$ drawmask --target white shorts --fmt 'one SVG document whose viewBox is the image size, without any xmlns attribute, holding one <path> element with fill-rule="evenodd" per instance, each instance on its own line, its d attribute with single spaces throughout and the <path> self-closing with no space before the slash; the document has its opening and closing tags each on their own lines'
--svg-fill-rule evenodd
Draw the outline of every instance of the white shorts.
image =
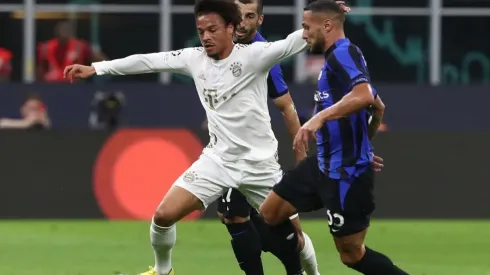
<svg viewBox="0 0 490 275">
<path fill-rule="evenodd" d="M 200 199 L 205 209 L 226 191 L 230 188 L 238 189 L 247 199 L 253 208 L 258 208 L 272 190 L 273 186 L 281 180 L 283 174 L 279 164 L 275 156 L 264 161 L 256 162 L 241 160 L 234 162 L 229 162 L 222 160 L 211 148 L 205 148 L 199 159 L 192 164 L 173 184 L 185 189 Z"/>
</svg>

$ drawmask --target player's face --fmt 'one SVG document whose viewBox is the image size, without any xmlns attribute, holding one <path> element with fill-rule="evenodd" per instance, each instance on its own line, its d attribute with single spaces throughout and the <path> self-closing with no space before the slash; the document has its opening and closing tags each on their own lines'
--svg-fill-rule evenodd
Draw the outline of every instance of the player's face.
<svg viewBox="0 0 490 275">
<path fill-rule="evenodd" d="M 263 22 L 263 15 L 259 15 L 257 8 L 257 3 L 244 4 L 236 0 L 236 4 L 239 6 L 242 16 L 242 21 L 235 33 L 236 42 L 243 43 L 249 43 L 253 38 L 258 28 Z"/>
<path fill-rule="evenodd" d="M 304 14 L 302 26 L 303 26 L 303 39 L 305 39 L 309 47 L 311 52 L 316 53 L 323 53 L 325 50 L 325 44 L 324 27 L 323 20 L 317 16 L 314 16 L 311 11 L 305 11 Z"/>
<path fill-rule="evenodd" d="M 231 24 L 227 26 L 221 16 L 215 13 L 207 14 L 198 16 L 197 20 L 197 29 L 198 33 L 201 43 L 205 50 L 208 56 L 213 57 L 219 56 L 231 42 L 233 36 L 234 28 Z"/>
</svg>

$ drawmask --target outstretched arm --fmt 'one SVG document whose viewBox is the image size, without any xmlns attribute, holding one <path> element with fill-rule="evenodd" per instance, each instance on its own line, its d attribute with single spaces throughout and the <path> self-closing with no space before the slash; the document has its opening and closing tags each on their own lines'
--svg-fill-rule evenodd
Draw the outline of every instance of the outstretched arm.
<svg viewBox="0 0 490 275">
<path fill-rule="evenodd" d="M 285 59 L 294 55 L 306 49 L 307 45 L 305 41 L 302 36 L 303 30 L 298 30 L 288 35 L 285 39 L 273 42 L 256 42 L 251 45 L 251 55 L 256 61 L 257 59 L 256 65 L 257 69 L 262 70 L 269 70 L 273 65 L 278 63 Z"/>
<path fill-rule="evenodd" d="M 103 75 L 107 74 L 116 75 L 143 74 L 147 73 L 166 72 L 171 72 L 185 74 L 190 74 L 188 67 L 188 62 L 191 52 L 195 49 L 189 48 L 170 52 L 162 52 L 146 54 L 138 54 L 129 56 L 125 58 L 108 61 L 95 62 L 91 64 L 94 68 L 97 75 Z"/>
<path fill-rule="evenodd" d="M 125 58 L 108 61 L 94 62 L 91 67 L 78 64 L 67 66 L 64 71 L 64 77 L 72 80 L 88 78 L 96 74 L 99 75 L 121 75 L 140 74 L 162 72 L 170 72 L 190 75 L 191 73 L 188 65 L 193 56 L 194 51 L 198 51 L 197 48 L 188 48 L 177 51 L 153 53 L 149 54 L 142 54 L 132 55 Z"/>
</svg>

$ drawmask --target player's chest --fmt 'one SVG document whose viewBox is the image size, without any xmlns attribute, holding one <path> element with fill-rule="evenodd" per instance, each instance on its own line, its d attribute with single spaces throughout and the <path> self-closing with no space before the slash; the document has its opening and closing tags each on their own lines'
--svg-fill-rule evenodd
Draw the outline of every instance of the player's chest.
<svg viewBox="0 0 490 275">
<path fill-rule="evenodd" d="M 337 73 L 327 66 L 324 66 L 321 70 L 318 76 L 317 89 L 315 93 L 314 98 L 315 102 L 319 103 L 326 107 L 330 106 L 339 100 L 343 95 L 343 85 Z"/>
<path fill-rule="evenodd" d="M 203 66 L 199 72 L 195 81 L 201 100 L 211 109 L 215 109 L 227 103 L 246 90 L 245 87 L 250 80 L 251 70 L 249 63 L 243 60 L 234 60 L 218 66 L 214 65 Z"/>
</svg>

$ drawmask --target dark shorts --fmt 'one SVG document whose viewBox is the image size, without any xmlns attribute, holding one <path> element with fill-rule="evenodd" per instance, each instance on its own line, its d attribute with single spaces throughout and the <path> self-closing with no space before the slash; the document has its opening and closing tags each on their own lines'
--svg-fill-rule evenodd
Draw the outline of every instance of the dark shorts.
<svg viewBox="0 0 490 275">
<path fill-rule="evenodd" d="M 357 177 L 353 177 L 339 180 L 330 178 L 319 169 L 316 156 L 310 156 L 300 163 L 293 169 L 285 174 L 281 181 L 274 187 L 273 191 L 278 195 L 295 206 L 298 212 L 310 212 L 324 208 L 326 211 L 327 218 L 331 234 L 338 237 L 351 235 L 362 231 L 369 227 L 370 221 L 370 216 L 375 207 L 373 190 L 374 184 L 374 170 L 370 167 L 366 167 L 364 172 Z"/>
<path fill-rule="evenodd" d="M 234 217 L 241 217 L 245 218 L 249 216 L 252 211 L 256 211 L 248 202 L 245 196 L 239 191 L 231 188 L 226 192 L 218 199 L 217 210 L 220 213 L 222 213 L 224 218 L 230 219 Z"/>
</svg>

